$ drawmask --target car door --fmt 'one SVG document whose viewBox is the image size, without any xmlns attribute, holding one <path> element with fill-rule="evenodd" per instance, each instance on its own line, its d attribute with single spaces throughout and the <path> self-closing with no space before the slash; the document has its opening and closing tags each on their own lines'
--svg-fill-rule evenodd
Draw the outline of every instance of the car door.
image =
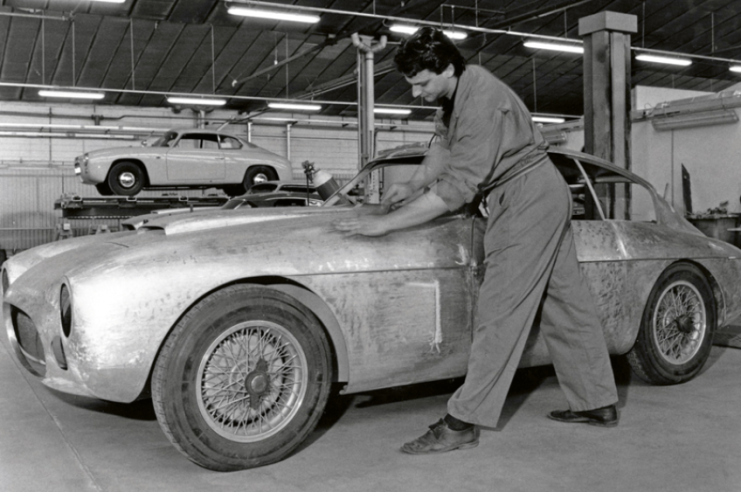
<svg viewBox="0 0 741 492">
<path fill-rule="evenodd" d="M 218 135 L 207 133 L 192 132 L 183 134 L 173 144 L 167 154 L 167 175 L 168 183 L 173 185 L 216 184 L 223 183 L 225 175 L 225 164 L 223 152 L 219 146 Z"/>
</svg>

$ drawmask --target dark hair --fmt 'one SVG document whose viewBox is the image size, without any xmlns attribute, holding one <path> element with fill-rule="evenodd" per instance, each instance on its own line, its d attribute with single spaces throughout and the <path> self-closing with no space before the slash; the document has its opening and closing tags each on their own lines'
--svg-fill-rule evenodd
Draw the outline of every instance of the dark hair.
<svg viewBox="0 0 741 492">
<path fill-rule="evenodd" d="M 459 77 L 465 69 L 465 59 L 451 40 L 440 30 L 429 27 L 423 27 L 413 35 L 402 42 L 396 52 L 394 60 L 398 70 L 407 77 L 413 77 L 418 73 L 426 69 L 437 74 L 442 73 L 451 63 L 455 70 L 455 76 Z"/>
</svg>

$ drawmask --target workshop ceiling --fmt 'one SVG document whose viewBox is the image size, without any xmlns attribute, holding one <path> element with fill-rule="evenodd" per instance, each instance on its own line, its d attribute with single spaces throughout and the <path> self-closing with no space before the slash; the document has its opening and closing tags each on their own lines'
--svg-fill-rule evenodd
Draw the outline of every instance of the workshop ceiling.
<svg viewBox="0 0 741 492">
<path fill-rule="evenodd" d="M 391 17 L 482 28 L 457 43 L 469 62 L 484 65 L 516 91 L 533 112 L 578 115 L 583 113 L 582 56 L 524 48 L 523 37 L 502 31 L 578 39 L 578 19 L 606 10 L 637 16 L 639 33 L 632 35 L 632 46 L 714 58 L 697 58 L 690 67 L 671 67 L 632 61 L 631 84 L 717 92 L 741 81 L 741 75 L 728 71 L 728 59 L 741 60 L 741 2 L 737 0 L 544 0 L 526 1 L 504 0 L 301 0 L 268 2 L 307 10 L 320 9 L 321 21 L 312 25 L 252 19 L 227 14 L 227 7 L 250 2 L 213 0 L 126 0 L 122 4 L 74 0 L 0 0 L 0 101 L 42 101 L 37 87 L 46 85 L 107 90 L 103 103 L 136 106 L 167 106 L 164 93 L 217 94 L 228 98 L 227 108 L 249 113 L 265 109 L 265 98 L 310 99 L 346 104 L 323 104 L 323 115 L 356 116 L 357 92 L 354 73 L 357 66 L 357 51 L 350 38 L 353 33 L 376 38 L 386 35 L 389 44 L 375 55 L 375 104 L 424 106 L 423 100 L 413 98 L 405 80 L 393 70 L 392 57 L 401 36 L 390 31 Z M 409 119 L 429 118 L 430 109 L 416 109 Z"/>
</svg>

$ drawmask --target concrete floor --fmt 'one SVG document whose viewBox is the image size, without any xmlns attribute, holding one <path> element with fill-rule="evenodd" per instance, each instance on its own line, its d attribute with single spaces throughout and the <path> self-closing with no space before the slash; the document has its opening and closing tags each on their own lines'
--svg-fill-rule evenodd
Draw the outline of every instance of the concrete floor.
<svg viewBox="0 0 741 492">
<path fill-rule="evenodd" d="M 20 369 L 9 356 L 6 338 L 0 335 L 0 492 L 162 491 L 322 491 L 406 491 L 516 491 L 531 492 L 736 491 L 741 491 L 741 349 L 715 347 L 704 372 L 691 382 L 676 387 L 650 387 L 630 374 L 619 359 L 614 360 L 619 383 L 621 422 L 614 430 L 559 423 L 543 418 L 548 411 L 564 407 L 564 400 L 551 369 L 519 371 L 506 405 L 500 431 L 484 431 L 478 448 L 433 456 L 406 456 L 397 450 L 403 442 L 414 438 L 445 413 L 445 401 L 458 382 L 453 381 L 333 399 L 332 407 L 305 446 L 283 462 L 258 469 L 229 473 L 212 472 L 194 465 L 172 447 L 158 426 L 150 400 L 127 406 L 53 393 Z"/>
</svg>

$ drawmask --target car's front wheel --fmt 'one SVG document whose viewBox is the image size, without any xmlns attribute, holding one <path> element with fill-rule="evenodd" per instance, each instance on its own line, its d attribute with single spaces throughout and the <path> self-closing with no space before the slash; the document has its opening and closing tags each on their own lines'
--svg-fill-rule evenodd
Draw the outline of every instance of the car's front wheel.
<svg viewBox="0 0 741 492">
<path fill-rule="evenodd" d="M 126 161 L 122 161 L 113 165 L 108 174 L 107 183 L 109 189 L 116 195 L 132 196 L 137 194 L 142 190 L 144 183 L 144 173 L 141 167 L 134 162 Z"/>
<path fill-rule="evenodd" d="M 243 469 L 266 465 L 282 459 L 300 445 L 317 424 L 329 396 L 332 374 L 329 344 L 320 323 L 309 310 L 286 295 L 273 289 L 249 285 L 234 285 L 218 291 L 202 300 L 186 313 L 168 337 L 156 362 L 152 378 L 152 396 L 158 421 L 171 442 L 192 461 L 206 468 L 223 471 Z"/>
<path fill-rule="evenodd" d="M 677 264 L 670 267 L 661 275 L 650 294 L 644 312 L 640 329 L 635 345 L 628 354 L 628 362 L 641 379 L 652 384 L 675 384 L 687 381 L 696 376 L 708 359 L 712 346 L 713 335 L 716 328 L 716 315 L 715 302 L 710 284 L 699 268 L 691 264 Z"/>
<path fill-rule="evenodd" d="M 276 172 L 273 168 L 266 166 L 253 166 L 248 168 L 243 179 L 243 188 L 242 192 L 247 192 L 253 185 L 268 181 L 278 180 L 278 176 Z"/>
</svg>

